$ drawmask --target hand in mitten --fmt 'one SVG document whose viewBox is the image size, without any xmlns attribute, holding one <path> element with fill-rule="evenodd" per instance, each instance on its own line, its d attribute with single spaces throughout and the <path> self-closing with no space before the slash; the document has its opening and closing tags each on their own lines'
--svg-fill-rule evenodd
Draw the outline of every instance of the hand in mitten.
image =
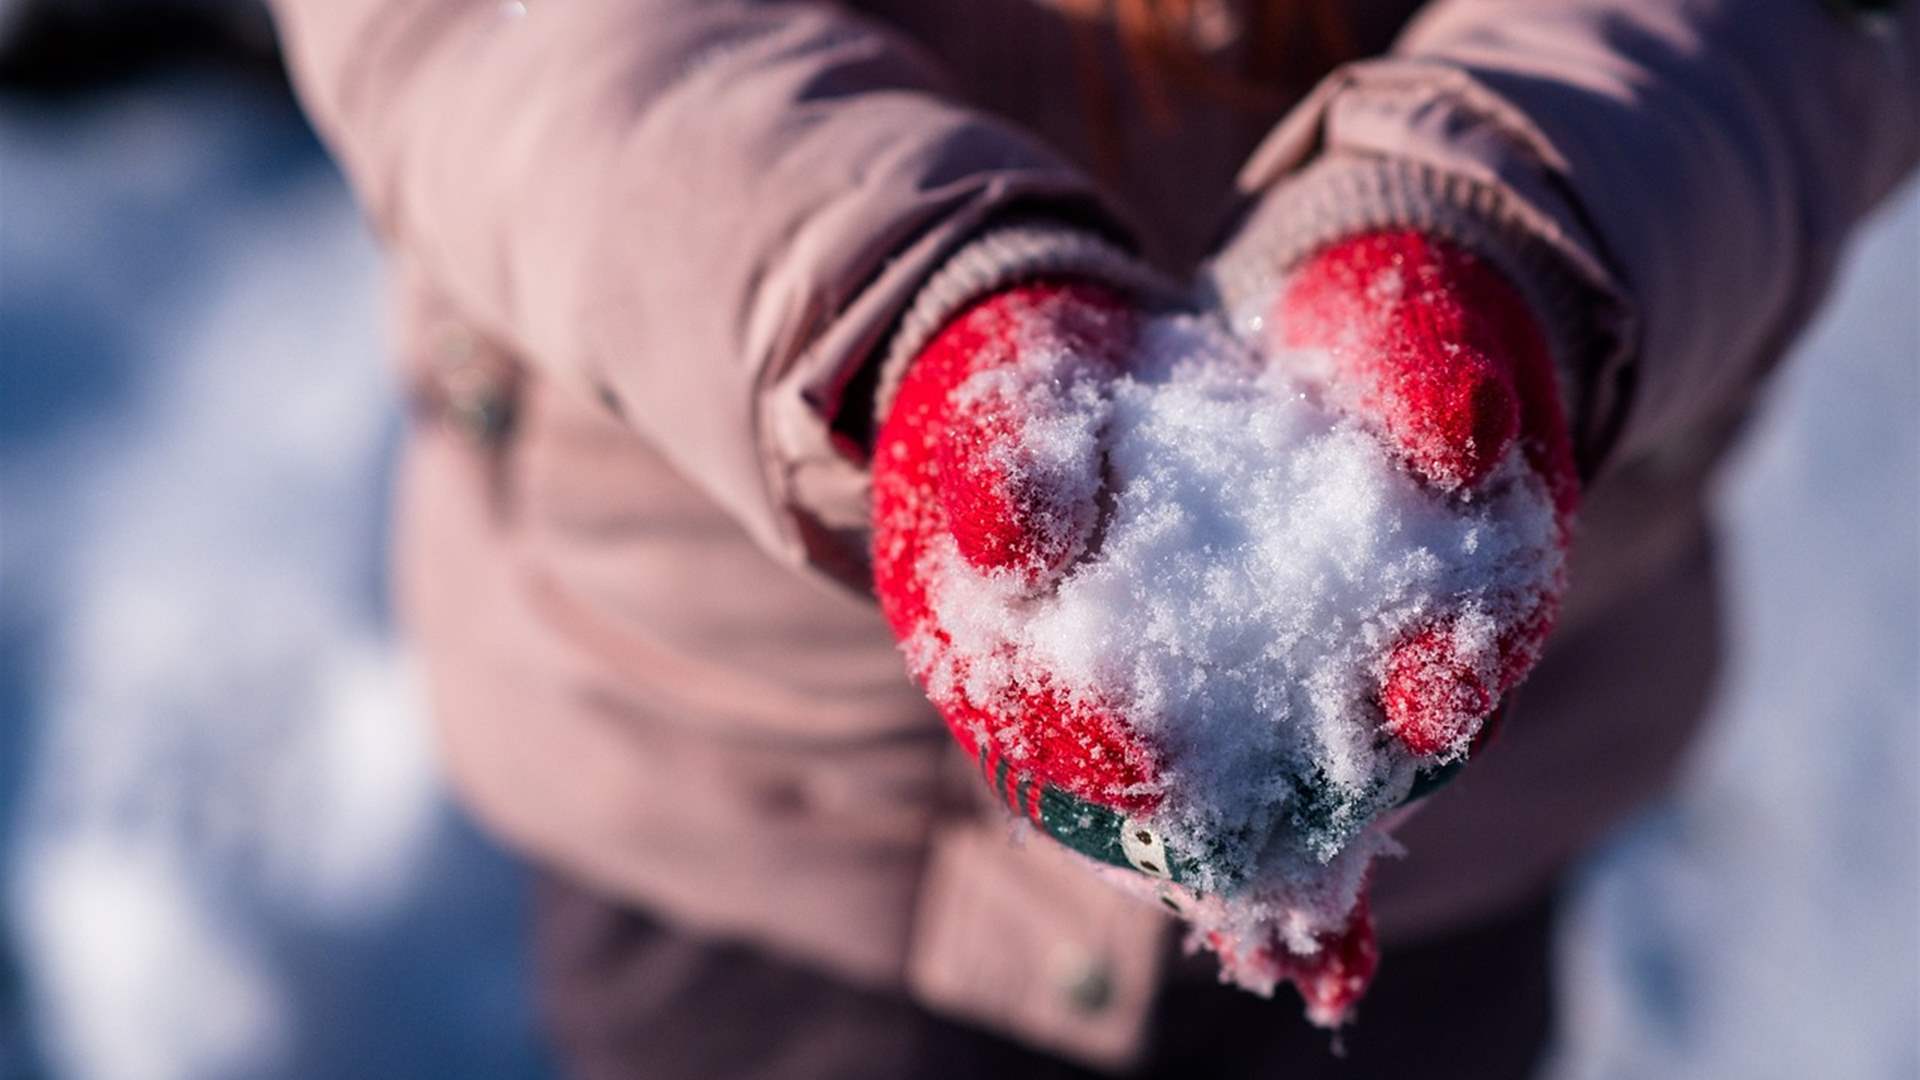
<svg viewBox="0 0 1920 1080">
<path fill-rule="evenodd" d="M 1265 361 L 1315 393 L 1328 409 L 1361 423 L 1394 452 L 1403 467 L 1442 502 L 1479 513 L 1494 526 L 1543 504 L 1549 523 L 1507 557 L 1507 582 L 1436 596 L 1436 603 L 1394 632 L 1372 670 L 1374 705 L 1383 729 L 1422 767 L 1409 800 L 1437 786 L 1492 737 L 1502 698 L 1533 666 L 1553 625 L 1564 586 L 1564 559 L 1580 491 L 1561 393 L 1546 334 L 1520 291 L 1485 260 L 1450 242 L 1413 230 L 1369 231 L 1324 244 L 1278 276 L 1246 267 L 1261 261 L 1263 234 L 1255 228 L 1223 256 L 1226 277 L 1278 281 L 1270 295 L 1251 297 L 1255 343 Z M 1315 933 L 1304 947 L 1284 930 L 1287 905 L 1263 910 L 1258 895 L 1224 900 L 1197 921 L 1230 929 L 1210 931 L 1206 939 L 1235 981 L 1258 987 L 1283 979 L 1298 986 L 1313 1020 L 1340 1023 L 1364 993 L 1378 960 L 1363 882 L 1343 928 Z"/>
<path fill-rule="evenodd" d="M 910 363 L 876 439 L 873 471 L 876 589 L 883 611 L 908 653 L 909 665 L 949 724 L 953 735 L 1015 811 L 1056 832 L 1068 815 L 1078 822 L 1081 801 L 1124 813 L 1151 805 L 1152 756 L 1122 721 L 1099 706 L 1096 688 L 1063 686 L 1013 655 L 969 657 L 952 648 L 950 634 L 930 605 L 931 580 L 957 559 L 979 573 L 1014 578 L 1024 589 L 1041 594 L 1085 551 L 1093 537 L 1102 469 L 1090 399 L 1126 365 L 1137 331 L 1137 312 L 1112 290 L 1084 283 L 1055 282 L 1015 286 L 976 302 L 944 326 Z M 1057 440 L 1024 439 L 1032 425 L 1050 423 L 1059 429 Z M 1053 376 L 1038 382 L 1017 377 L 1041 363 Z"/>
<path fill-rule="evenodd" d="M 1515 446 L 1550 493 L 1562 550 L 1580 494 L 1568 429 L 1546 337 L 1521 294 L 1487 262 L 1446 241 L 1411 230 L 1375 232 L 1343 239 L 1316 252 L 1285 278 L 1266 325 L 1269 350 L 1281 357 L 1310 357 L 1297 374 L 1321 386 L 1335 407 L 1361 418 L 1385 437 L 1413 472 L 1440 491 L 1470 500 Z M 1557 574 L 1527 602 L 1492 616 L 1492 625 L 1467 627 L 1458 612 L 1440 613 L 1396 643 L 1385 664 L 1379 698 L 1387 726 L 1415 755 L 1432 756 L 1463 754 L 1499 701 L 1533 666 L 1554 620 L 1564 580 Z"/>
</svg>

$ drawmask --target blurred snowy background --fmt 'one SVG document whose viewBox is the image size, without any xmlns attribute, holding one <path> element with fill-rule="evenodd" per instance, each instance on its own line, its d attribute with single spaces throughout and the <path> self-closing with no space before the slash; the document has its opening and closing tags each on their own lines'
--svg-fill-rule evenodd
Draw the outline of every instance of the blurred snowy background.
<svg viewBox="0 0 1920 1080">
<path fill-rule="evenodd" d="M 399 423 L 380 336 L 378 256 L 335 172 L 269 74 L 201 67 L 197 74 L 150 73 L 80 90 L 44 73 L 0 94 L 0 883 L 0 1078 L 546 1076 L 524 989 L 522 873 L 448 806 L 435 773 L 417 694 L 383 600 L 387 479 Z M 1777 386 L 1722 494 L 1736 645 L 1713 734 L 1678 796 L 1637 821 L 1586 868 L 1564 943 L 1568 1030 L 1555 1078 L 1913 1078 L 1920 1073 L 1920 198 L 1912 188 L 1865 235 L 1834 303 Z"/>
</svg>

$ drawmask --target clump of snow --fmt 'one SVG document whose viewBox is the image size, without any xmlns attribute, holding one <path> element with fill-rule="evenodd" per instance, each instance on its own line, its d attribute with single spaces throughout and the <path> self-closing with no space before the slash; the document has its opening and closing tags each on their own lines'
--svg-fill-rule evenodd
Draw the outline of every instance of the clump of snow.
<svg viewBox="0 0 1920 1080">
<path fill-rule="evenodd" d="M 1479 490 L 1455 497 L 1415 478 L 1376 433 L 1336 411 L 1301 376 L 1314 357 L 1259 359 L 1214 321 L 1178 315 L 1143 325 L 1139 362 L 1124 375 L 1092 368 L 1045 341 L 1033 341 L 1018 365 L 981 375 L 958 392 L 1013 403 L 1023 453 L 1042 462 L 1062 520 L 1071 520 L 1098 488 L 1098 520 L 1078 558 L 1048 582 L 971 568 L 950 542 L 931 546 L 923 570 L 942 639 L 910 643 L 914 652 L 945 651 L 950 662 L 915 665 L 963 681 L 973 701 L 1051 684 L 1122 717 L 1154 749 L 1156 809 L 1148 822 L 1186 862 L 1182 895 L 1190 919 L 1250 948 L 1257 935 L 1309 953 L 1316 935 L 1337 930 L 1352 907 L 1371 858 L 1392 848 L 1379 819 L 1405 799 L 1423 762 L 1383 730 L 1377 692 L 1389 648 L 1442 614 L 1455 615 L 1458 643 L 1492 663 L 1493 628 L 1553 582 L 1561 563 L 1549 494 L 1515 449 Z M 996 740 L 1016 762 L 1046 735 L 1014 719 Z"/>
</svg>

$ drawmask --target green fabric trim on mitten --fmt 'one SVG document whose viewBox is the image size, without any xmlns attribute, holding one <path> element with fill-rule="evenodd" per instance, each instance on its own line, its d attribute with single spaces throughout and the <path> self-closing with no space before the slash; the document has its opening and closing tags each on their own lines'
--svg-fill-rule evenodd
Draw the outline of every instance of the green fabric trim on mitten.
<svg viewBox="0 0 1920 1080">
<path fill-rule="evenodd" d="M 984 745 L 977 753 L 977 765 L 996 797 L 1024 815 L 1039 784 L 1035 823 L 1053 839 L 1073 851 L 1095 861 L 1178 883 L 1191 883 L 1201 876 L 1199 866 L 1212 863 L 1213 889 L 1231 889 L 1234 868 L 1223 866 L 1218 852 L 1204 853 L 1197 861 L 1191 853 L 1171 849 L 1151 829 L 1116 810 L 1085 799 L 1023 773 L 1013 774 L 1007 759 L 992 760 Z M 1363 826 L 1374 799 L 1343 792 L 1317 772 L 1311 779 L 1295 782 L 1296 798 L 1288 823 L 1297 831 L 1306 848 L 1329 859 Z M 1441 789 L 1459 773 L 1465 763 L 1463 758 L 1417 774 L 1412 790 L 1397 805 L 1405 805 Z"/>
</svg>

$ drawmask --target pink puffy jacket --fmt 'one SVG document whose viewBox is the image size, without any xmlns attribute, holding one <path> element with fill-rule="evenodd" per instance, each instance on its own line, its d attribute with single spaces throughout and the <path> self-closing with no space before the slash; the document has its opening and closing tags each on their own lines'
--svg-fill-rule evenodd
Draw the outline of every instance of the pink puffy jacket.
<svg viewBox="0 0 1920 1080">
<path fill-rule="evenodd" d="M 1174 79 L 1144 94 L 1095 3 L 989 0 L 758 3 L 734 0 L 275 0 L 300 91 L 390 247 L 403 371 L 422 410 L 401 483 L 399 570 L 406 616 L 424 657 L 452 781 L 477 816 L 513 848 L 692 929 L 736 937 L 1093 1063 L 1121 1063 L 1135 1051 L 1164 954 L 1164 916 L 1108 889 L 1050 845 L 1014 843 L 903 666 L 867 591 L 864 441 L 888 347 L 971 297 L 922 288 L 945 265 L 1052 257 L 1032 245 L 976 242 L 1004 221 L 1072 223 L 1182 277 L 1239 221 L 1284 254 L 1365 225 L 1412 224 L 1461 238 L 1525 281 L 1552 327 L 1591 481 L 1563 626 L 1494 748 L 1401 833 L 1410 855 L 1380 868 L 1375 905 L 1387 947 L 1515 903 L 1668 781 L 1699 720 L 1717 645 L 1701 486 L 1754 389 L 1819 300 L 1850 229 L 1920 158 L 1920 4 L 1878 15 L 1819 0 L 1384 0 L 1350 5 L 1350 42 L 1371 58 L 1338 67 L 1315 87 L 1269 86 L 1292 110 L 1237 107 Z M 1243 4 L 1217 0 L 1194 25 L 1195 46 L 1230 71 L 1245 52 Z"/>
</svg>

